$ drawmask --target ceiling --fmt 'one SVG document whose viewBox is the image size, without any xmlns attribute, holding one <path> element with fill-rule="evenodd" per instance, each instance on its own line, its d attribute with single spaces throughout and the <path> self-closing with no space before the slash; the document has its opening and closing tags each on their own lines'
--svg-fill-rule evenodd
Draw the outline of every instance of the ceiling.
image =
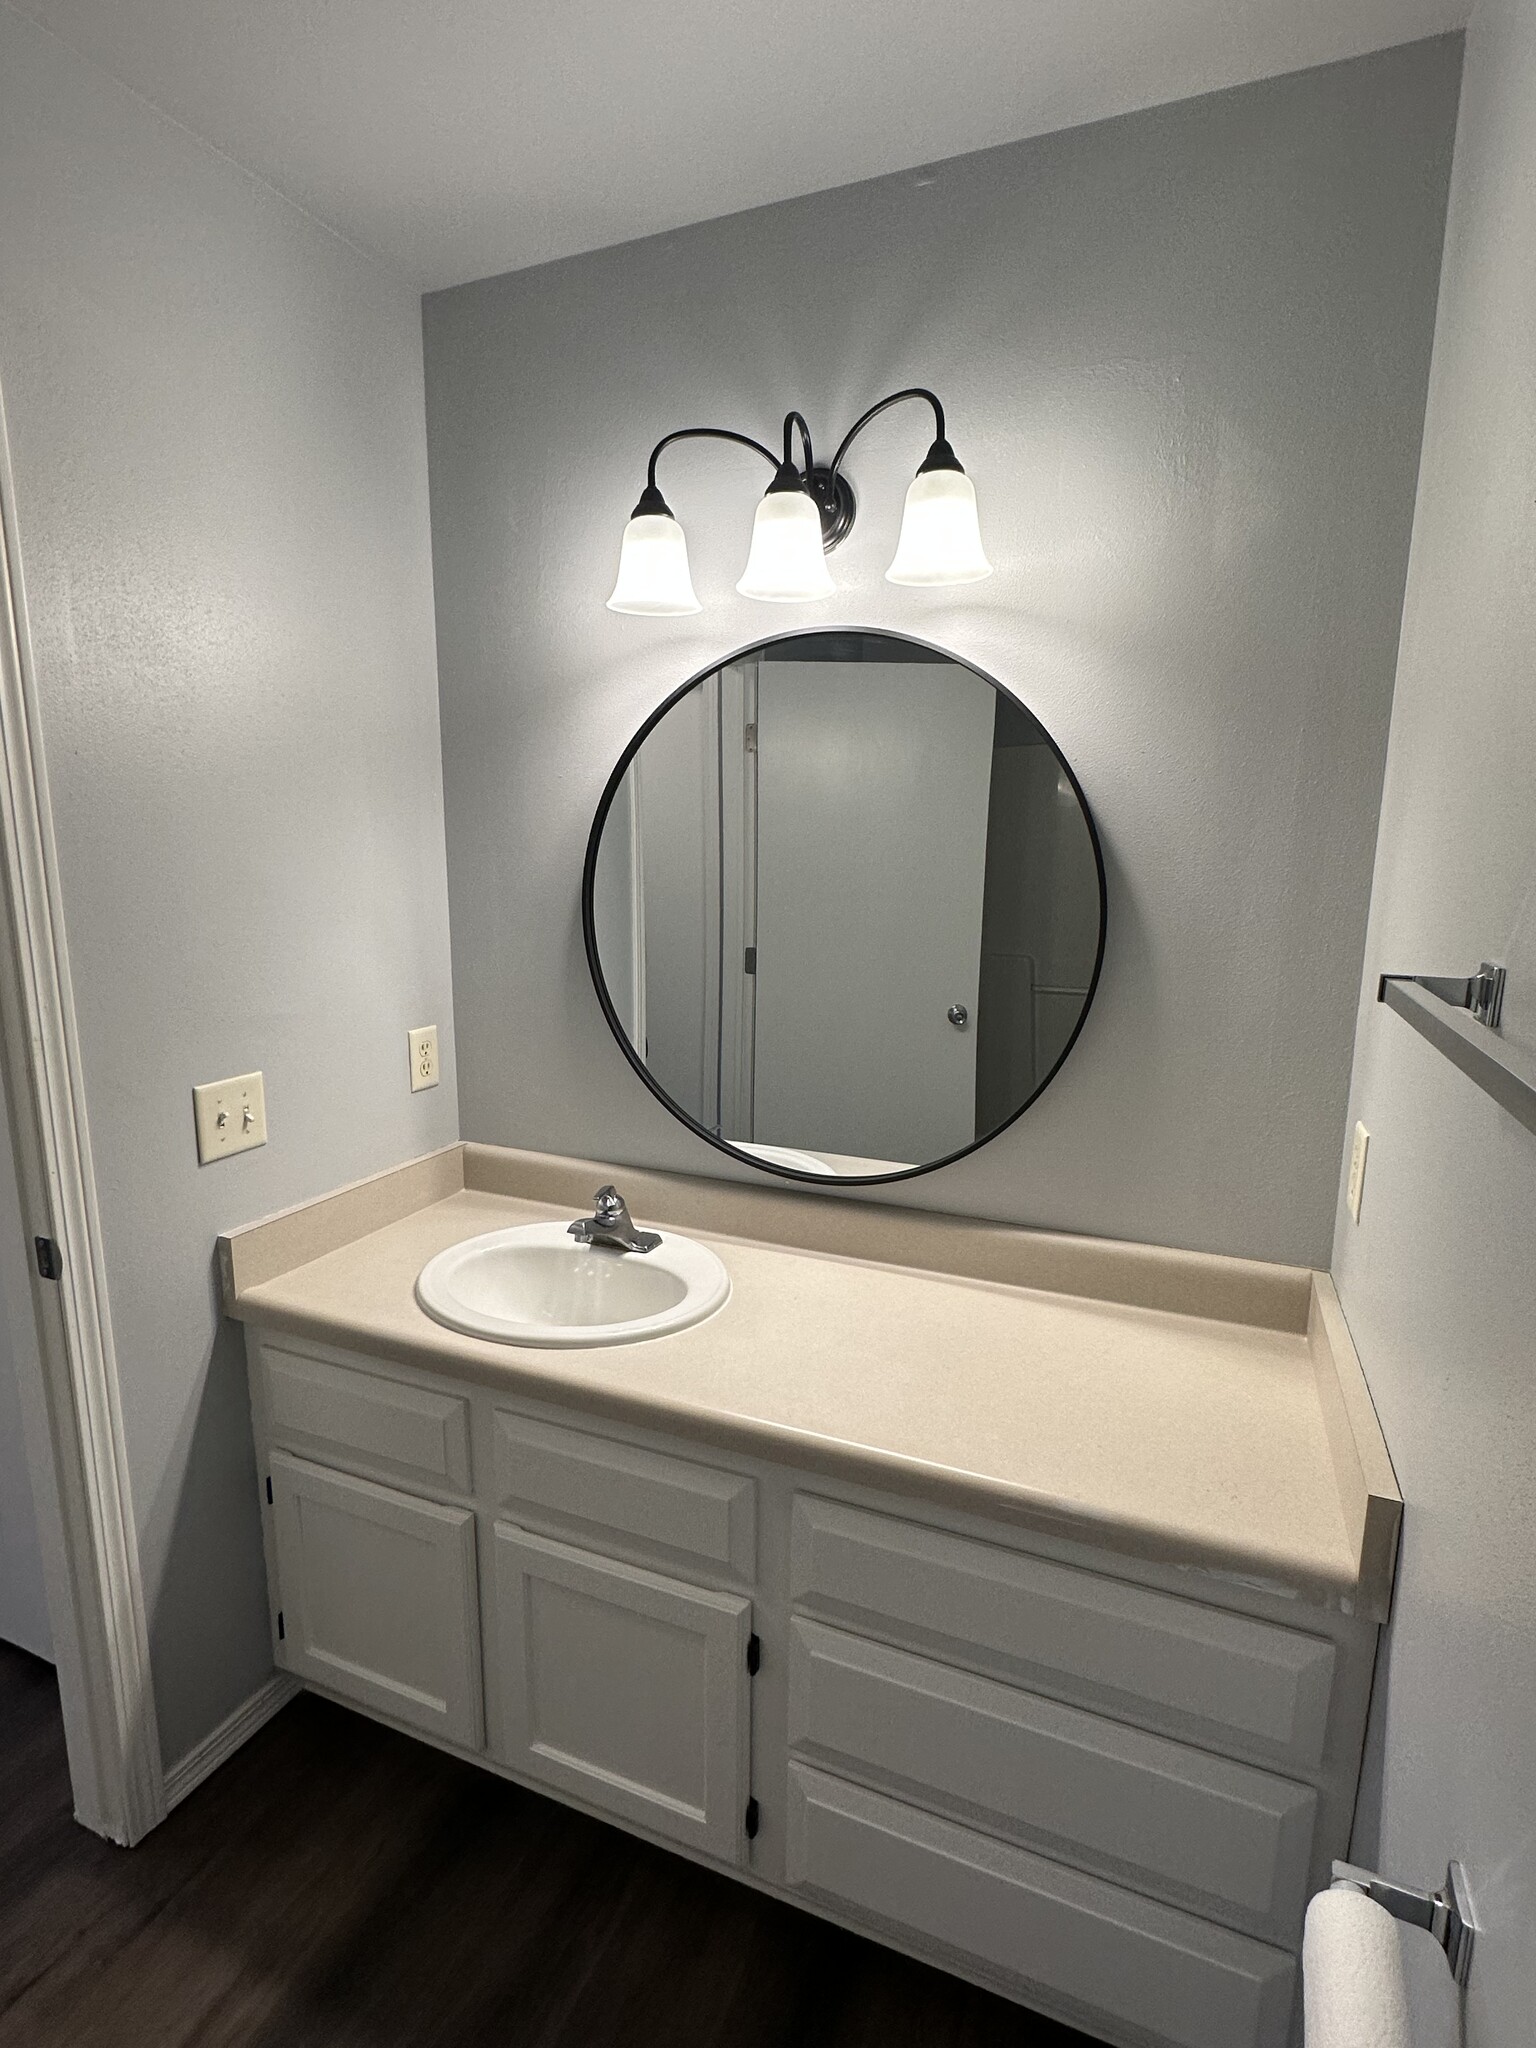
<svg viewBox="0 0 1536 2048">
<path fill-rule="evenodd" d="M 1035 134 L 1403 42 L 1464 24 L 1466 0 L 471 0 L 468 0 L 27 0 L 20 10 L 421 289 L 436 288 Z"/>
</svg>

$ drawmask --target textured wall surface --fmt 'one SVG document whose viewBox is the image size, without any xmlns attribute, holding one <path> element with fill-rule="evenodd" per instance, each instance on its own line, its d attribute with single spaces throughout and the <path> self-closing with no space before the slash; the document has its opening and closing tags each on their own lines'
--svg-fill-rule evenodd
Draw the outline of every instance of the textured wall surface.
<svg viewBox="0 0 1536 2048">
<path fill-rule="evenodd" d="M 719 421 L 772 440 L 784 408 L 799 405 L 828 440 L 882 393 L 915 380 L 941 390 L 958 452 L 978 484 L 994 578 L 955 592 L 898 590 L 884 582 L 905 487 L 928 442 L 925 416 L 902 408 L 871 429 L 849 463 L 864 510 L 833 566 L 838 596 L 783 623 L 888 626 L 947 644 L 1021 694 L 1079 770 L 1104 836 L 1111 894 L 1108 953 L 1098 1002 L 1072 1060 L 1029 1116 L 976 1156 L 884 1198 L 1114 1235 L 1326 1264 L 1428 364 L 1460 48 L 1447 38 L 1047 137 L 446 292 L 426 300 L 428 417 L 462 1119 L 469 1136 L 699 1170 L 733 1170 L 650 1099 L 607 1036 L 581 957 L 577 892 L 587 826 L 610 765 L 641 718 L 681 679 L 776 627 L 775 608 L 734 596 L 763 469 L 751 454 L 694 444 L 668 454 L 662 485 L 689 532 L 702 615 L 662 621 L 611 616 L 603 603 L 651 442 L 679 424 Z"/>
<path fill-rule="evenodd" d="M 771 7 L 722 6 L 719 0 L 666 0 L 666 5 L 509 4 L 509 0 L 261 0 L 26 0 L 27 11 L 352 240 L 422 286 L 444 286 L 978 148 L 1462 27 L 1466 0 L 1156 0 L 967 0 L 958 11 L 923 0 L 773 0 Z"/>
<path fill-rule="evenodd" d="M 1372 1133 L 1360 1226 L 1340 1210 L 1334 1267 L 1407 1503 L 1395 1614 L 1379 1683 L 1359 1848 L 1385 1870 L 1436 1883 L 1450 1857 L 1465 1861 L 1480 1929 L 1462 2033 L 1445 1967 L 1429 1942 L 1409 1936 L 1419 2048 L 1520 2048 L 1532 2038 L 1536 1964 L 1536 1139 L 1373 997 L 1378 971 L 1467 973 L 1484 957 L 1508 964 L 1504 1038 L 1536 1054 L 1536 288 L 1536 0 L 1484 0 L 1470 27 L 1423 456 L 1383 801 L 1351 1111 Z"/>
<path fill-rule="evenodd" d="M 0 1638 L 46 1658 L 51 1656 L 51 1634 L 37 1524 L 24 1441 L 13 1332 L 16 1321 L 9 1300 L 0 1301 Z M 0 1172 L 9 1171 L 9 1142 L 0 1141 Z M 20 1303 L 21 1315 L 29 1314 L 30 1302 Z"/>
<path fill-rule="evenodd" d="M 51 778 L 163 1745 L 176 1758 L 251 1692 L 271 1668 L 241 1346 L 217 1317 L 212 1245 L 217 1232 L 447 1140 L 456 1132 L 418 310 L 413 297 L 342 243 L 7 9 L 0 8 L 0 373 L 10 420 L 23 560 Z M 192 1138 L 191 1084 L 264 1068 L 271 1138 L 267 1149 L 199 1169 Z M 407 1027 L 440 1024 L 447 1086 L 408 1094 Z"/>
</svg>

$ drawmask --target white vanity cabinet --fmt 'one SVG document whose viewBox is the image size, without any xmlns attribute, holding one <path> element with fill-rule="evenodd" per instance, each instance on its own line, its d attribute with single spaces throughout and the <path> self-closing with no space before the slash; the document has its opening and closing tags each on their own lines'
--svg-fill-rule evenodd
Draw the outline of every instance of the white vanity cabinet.
<svg viewBox="0 0 1536 2048">
<path fill-rule="evenodd" d="M 847 1906 L 1026 1981 L 1035 2002 L 1115 2039 L 1152 2040 L 1185 2048 L 1283 2048 L 1290 2030 L 1299 1921 L 1318 1847 L 1318 1786 L 1242 1759 L 1260 1755 L 1313 1774 L 1325 1756 L 1336 1654 L 1329 1640 L 1094 1572 L 803 1492 L 792 1502 L 788 1712 L 789 1790 L 787 1881 L 798 1893 Z"/>
<path fill-rule="evenodd" d="M 750 1588 L 755 1556 L 755 1489 L 753 1480 L 480 1399 L 483 1453 L 471 1451 L 471 1398 L 371 1360 L 252 1332 L 253 1406 L 262 1461 L 277 1664 L 321 1690 L 491 1760 L 514 1774 L 723 1863 L 741 1864 L 754 1821 L 749 1811 L 751 1680 L 758 1656 Z"/>
<path fill-rule="evenodd" d="M 503 1714 L 497 1758 L 518 1773 L 713 1857 L 736 1864 L 744 1859 L 749 1759 L 751 1600 L 708 1590 L 500 1523 L 495 1529 L 498 1662 L 494 1675 Z"/>
<path fill-rule="evenodd" d="M 614 1420 L 472 1380 L 348 1353 L 251 1325 L 248 1332 L 277 1663 L 319 1691 L 1128 2048 L 1285 2048 L 1292 2040 L 1303 1904 L 1347 1845 L 1376 1637 L 1375 1622 L 1208 1571 L 1175 1569 Z"/>
<path fill-rule="evenodd" d="M 272 1541 L 281 1596 L 277 1617 L 277 1661 L 288 1671 L 455 1744 L 478 1750 L 482 1735 L 482 1688 L 474 1515 L 471 1510 L 415 1498 L 365 1479 L 321 1467 L 274 1448 L 266 1461 Z"/>
</svg>

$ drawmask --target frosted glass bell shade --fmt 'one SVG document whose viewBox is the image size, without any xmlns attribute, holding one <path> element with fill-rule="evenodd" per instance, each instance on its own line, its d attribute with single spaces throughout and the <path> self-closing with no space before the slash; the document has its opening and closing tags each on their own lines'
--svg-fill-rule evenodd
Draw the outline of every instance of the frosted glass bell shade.
<svg viewBox="0 0 1536 2048">
<path fill-rule="evenodd" d="M 919 472 L 908 489 L 896 555 L 886 573 L 887 580 L 904 586 L 937 586 L 979 581 L 993 572 L 982 546 L 975 490 L 969 478 L 960 469 L 938 468 Z"/>
<path fill-rule="evenodd" d="M 606 607 L 618 613 L 653 616 L 673 616 L 697 613 L 702 609 L 692 586 L 685 535 L 678 521 L 667 513 L 639 513 L 630 519 L 624 531 L 617 580 Z"/>
<path fill-rule="evenodd" d="M 834 585 L 826 567 L 820 516 L 812 498 L 802 490 L 770 490 L 757 506 L 747 566 L 736 587 L 741 595 L 768 601 L 791 602 L 815 600 L 834 595 Z"/>
</svg>

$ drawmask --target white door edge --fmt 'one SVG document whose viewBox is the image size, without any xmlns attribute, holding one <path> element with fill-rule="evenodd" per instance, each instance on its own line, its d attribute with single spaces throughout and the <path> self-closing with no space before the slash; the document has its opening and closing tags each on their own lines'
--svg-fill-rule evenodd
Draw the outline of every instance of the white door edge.
<svg viewBox="0 0 1536 2048">
<path fill-rule="evenodd" d="M 38 1350 L 23 1345 L 18 1365 L 76 1814 L 83 1825 L 124 1844 L 140 1839 L 166 1812 L 164 1777 L 150 1671 L 147 1625 L 122 1426 L 121 1407 L 36 684 L 17 543 L 18 523 L 4 401 L 0 388 L 0 1036 L 26 1253 L 33 1236 L 48 1236 L 61 1254 L 60 1279 L 30 1278 Z"/>
</svg>

